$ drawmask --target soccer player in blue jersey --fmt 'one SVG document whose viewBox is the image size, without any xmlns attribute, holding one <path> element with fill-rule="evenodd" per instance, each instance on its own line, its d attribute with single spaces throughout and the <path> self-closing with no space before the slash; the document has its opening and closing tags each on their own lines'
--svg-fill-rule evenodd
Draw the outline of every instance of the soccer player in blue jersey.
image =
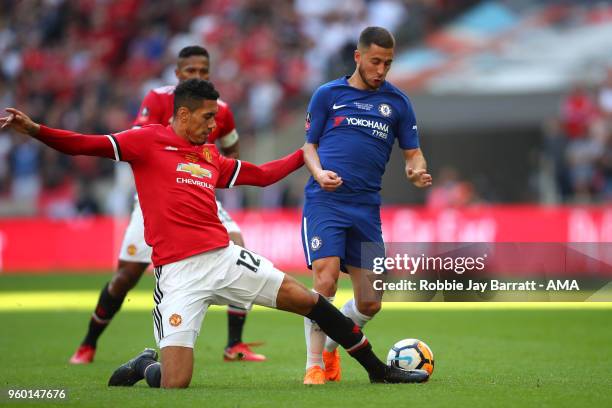
<svg viewBox="0 0 612 408">
<path fill-rule="evenodd" d="M 395 139 L 403 151 L 406 163 L 406 176 L 416 187 L 423 188 L 432 185 L 432 177 L 427 172 L 426 161 L 420 148 L 415 115 L 408 97 L 385 79 L 393 61 L 395 41 L 390 32 L 380 27 L 368 27 L 362 31 L 354 56 L 356 68 L 353 74 L 324 84 L 315 91 L 309 105 L 306 120 L 306 141 L 303 158 L 312 176 L 306 185 L 302 225 L 302 238 L 306 260 L 314 275 L 314 291 L 332 300 L 336 292 L 340 270 L 350 273 L 355 297 L 342 306 L 342 312 L 362 328 L 381 308 L 381 296 L 369 285 L 373 256 L 384 256 L 380 216 L 380 196 L 381 182 Z M 304 384 L 323 384 L 327 381 L 339 381 L 341 377 L 339 356 L 336 343 L 329 339 L 313 321 L 305 317 L 305 331 L 307 350 L 307 363 Z M 362 243 L 369 243 L 368 254 L 362 254 Z"/>
</svg>

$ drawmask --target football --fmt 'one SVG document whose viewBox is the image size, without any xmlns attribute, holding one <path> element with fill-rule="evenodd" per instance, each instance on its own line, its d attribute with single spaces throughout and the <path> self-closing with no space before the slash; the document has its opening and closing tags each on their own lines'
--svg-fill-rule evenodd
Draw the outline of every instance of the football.
<svg viewBox="0 0 612 408">
<path fill-rule="evenodd" d="M 432 352 L 428 345 L 422 341 L 417 339 L 405 339 L 397 342 L 390 350 L 388 354 L 387 361 L 388 365 L 408 370 L 419 369 L 425 370 L 431 375 L 434 369 L 434 357 Z"/>
</svg>

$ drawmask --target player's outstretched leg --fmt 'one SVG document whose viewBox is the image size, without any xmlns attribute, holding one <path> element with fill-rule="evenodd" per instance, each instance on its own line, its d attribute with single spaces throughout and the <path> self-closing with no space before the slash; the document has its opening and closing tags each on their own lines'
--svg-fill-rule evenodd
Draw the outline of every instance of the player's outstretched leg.
<svg viewBox="0 0 612 408">
<path fill-rule="evenodd" d="M 146 269 L 148 265 L 147 263 L 140 263 L 123 261 L 119 261 L 118 269 L 110 282 L 105 285 L 101 292 L 95 309 L 91 316 L 87 333 L 80 346 L 69 360 L 71 364 L 87 364 L 93 362 L 97 344 L 99 338 L 121 306 L 127 293 L 134 287 Z"/>
<path fill-rule="evenodd" d="M 276 308 L 300 314 L 316 322 L 326 334 L 345 348 L 351 357 L 355 358 L 367 371 L 371 382 L 376 383 L 417 383 L 427 381 L 430 375 L 424 370 L 404 370 L 386 365 L 375 355 L 370 344 L 365 336 L 354 322 L 345 316 L 322 296 L 313 293 L 293 278 L 285 275 L 276 298 Z"/>
<path fill-rule="evenodd" d="M 347 269 L 351 278 L 353 287 L 354 298 L 347 301 L 341 309 L 341 312 L 348 317 L 358 326 L 362 329 L 380 310 L 382 298 L 382 291 L 375 291 L 371 283 L 373 272 L 363 269 L 347 265 Z M 325 364 L 325 376 L 327 381 L 340 381 L 341 377 L 340 355 L 337 349 L 338 343 L 327 337 L 323 354 L 323 360 Z"/>
<path fill-rule="evenodd" d="M 304 321 L 307 357 L 306 364 L 306 370 L 303 383 L 307 385 L 319 385 L 325 383 L 326 377 L 323 367 L 323 354 L 325 341 L 327 337 L 318 324 L 305 316 Z M 320 259 L 314 260 L 312 266 L 313 272 L 314 288 L 313 292 L 318 293 L 332 303 L 337 289 L 337 281 L 340 271 L 340 259 L 337 257 L 326 257 Z"/>
</svg>

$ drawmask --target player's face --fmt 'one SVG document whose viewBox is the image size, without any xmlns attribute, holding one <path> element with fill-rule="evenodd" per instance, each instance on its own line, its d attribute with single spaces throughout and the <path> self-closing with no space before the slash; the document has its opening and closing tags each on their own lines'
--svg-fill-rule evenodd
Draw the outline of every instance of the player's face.
<svg viewBox="0 0 612 408">
<path fill-rule="evenodd" d="M 384 81 L 393 61 L 394 53 L 394 48 L 383 48 L 373 43 L 369 48 L 355 51 L 355 61 L 356 61 L 359 74 L 362 80 L 369 89 L 378 89 Z"/>
<path fill-rule="evenodd" d="M 206 143 L 208 136 L 214 129 L 216 127 L 215 116 L 218 110 L 217 102 L 214 100 L 204 100 L 202 106 L 194 111 L 187 111 L 188 115 L 186 118 L 185 134 L 188 141 L 193 144 L 198 145 Z"/>
<path fill-rule="evenodd" d="M 209 59 L 203 56 L 191 56 L 191 57 L 180 59 L 175 72 L 177 79 L 181 82 L 191 79 L 209 80 Z"/>
</svg>

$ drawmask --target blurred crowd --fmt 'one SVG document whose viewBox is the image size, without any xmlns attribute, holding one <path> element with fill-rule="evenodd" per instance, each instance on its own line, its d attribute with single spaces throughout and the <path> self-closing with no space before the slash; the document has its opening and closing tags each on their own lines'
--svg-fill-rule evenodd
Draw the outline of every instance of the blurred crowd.
<svg viewBox="0 0 612 408">
<path fill-rule="evenodd" d="M 178 51 L 186 45 L 203 44 L 211 53 L 212 77 L 222 96 L 232 106 L 241 138 L 247 138 L 283 125 L 296 110 L 301 115 L 312 90 L 326 80 L 352 71 L 352 52 L 359 33 L 366 25 L 381 25 L 398 32 L 398 39 L 406 43 L 416 40 L 432 27 L 445 21 L 474 1 L 417 0 L 177 0 L 160 2 L 151 0 L 4 0 L 0 17 L 0 106 L 15 106 L 31 115 L 35 120 L 51 126 L 72 129 L 84 133 L 107 133 L 129 128 L 144 94 L 153 87 L 175 83 L 174 66 Z M 119 198 L 112 194 L 114 166 L 110 161 L 85 157 L 65 157 L 28 138 L 6 133 L 0 135 L 0 214 L 40 214 L 58 217 L 116 211 Z"/>
<path fill-rule="evenodd" d="M 612 201 L 612 70 L 610 70 L 606 79 L 596 90 L 591 90 L 582 84 L 577 84 L 562 100 L 558 118 L 546 126 L 545 151 L 555 182 L 557 201 L 573 203 L 595 203 Z"/>
</svg>

